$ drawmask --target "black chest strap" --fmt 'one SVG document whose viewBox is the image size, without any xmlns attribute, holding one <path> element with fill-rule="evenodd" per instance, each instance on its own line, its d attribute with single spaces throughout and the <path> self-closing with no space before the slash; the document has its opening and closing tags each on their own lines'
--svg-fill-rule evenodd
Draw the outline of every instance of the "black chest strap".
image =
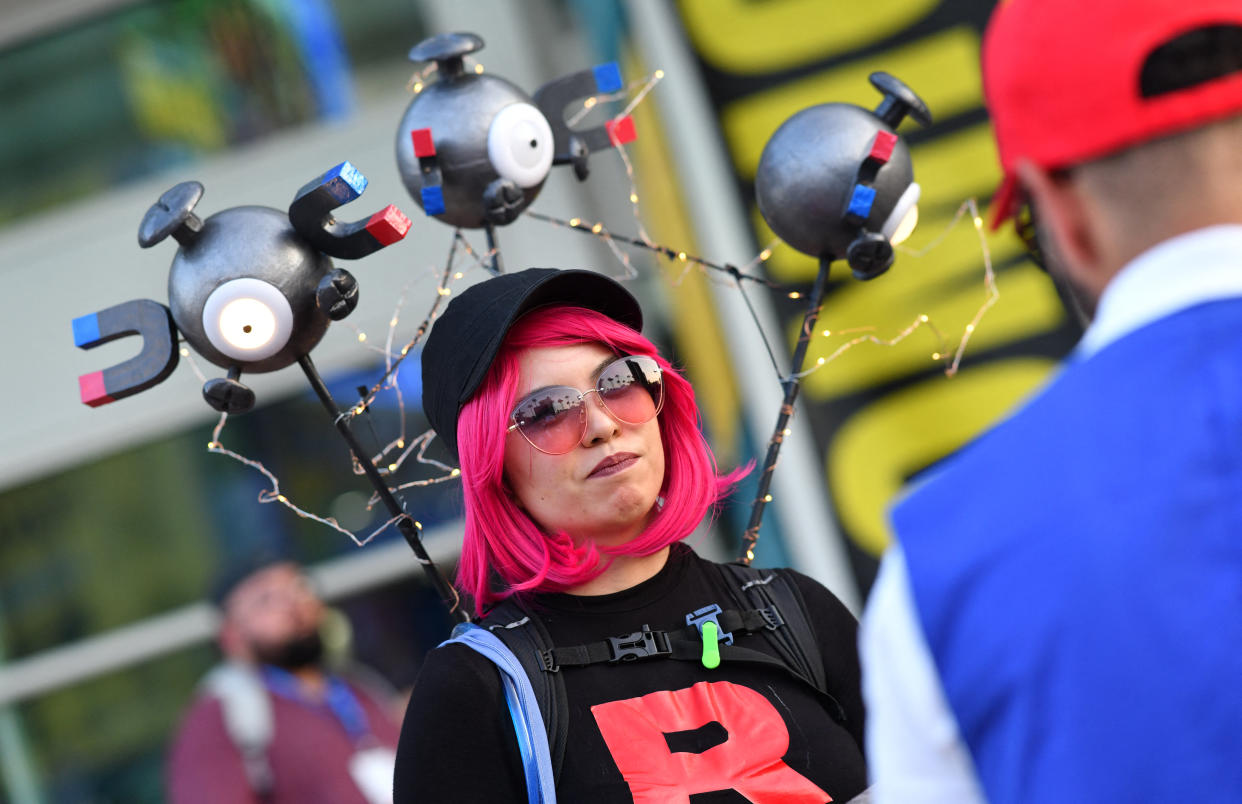
<svg viewBox="0 0 1242 804">
<path fill-rule="evenodd" d="M 713 604 L 687 614 L 687 623 L 715 622 L 720 643 L 718 647 L 721 662 L 760 665 L 782 670 L 814 689 L 821 696 L 830 715 L 839 723 L 846 724 L 845 710 L 829 691 L 816 635 L 809 620 L 804 600 L 791 575 L 737 564 L 715 564 L 733 599 L 727 608 Z M 490 610 L 480 623 L 500 638 L 516 656 L 531 681 L 547 731 L 553 768 L 559 776 L 567 742 L 569 706 L 561 669 L 603 663 L 619 664 L 657 658 L 685 661 L 702 661 L 704 643 L 698 624 L 671 631 L 654 630 L 645 625 L 633 633 L 575 646 L 555 646 L 539 617 L 532 617 L 511 597 Z M 734 634 L 760 634 L 768 641 L 777 656 L 733 644 Z"/>
<path fill-rule="evenodd" d="M 540 654 L 541 668 L 548 672 L 559 672 L 561 667 L 586 666 L 601 663 L 618 663 L 650 658 L 664 657 L 685 660 L 698 660 L 702 654 L 702 639 L 700 629 L 692 625 L 675 631 L 654 630 L 644 624 L 640 630 L 629 634 L 575 646 L 545 648 Z M 779 611 L 774 605 L 764 610 L 721 611 L 718 606 L 712 606 L 715 610 L 712 619 L 717 625 L 721 640 L 730 645 L 734 633 L 748 634 L 779 627 L 784 624 Z"/>
</svg>

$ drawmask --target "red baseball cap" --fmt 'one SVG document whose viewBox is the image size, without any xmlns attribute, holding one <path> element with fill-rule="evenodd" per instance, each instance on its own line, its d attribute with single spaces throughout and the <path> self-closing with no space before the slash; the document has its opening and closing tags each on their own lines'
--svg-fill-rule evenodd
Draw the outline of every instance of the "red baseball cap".
<svg viewBox="0 0 1242 804">
<path fill-rule="evenodd" d="M 1015 214 L 1019 198 L 1015 167 L 1023 158 L 1047 169 L 1063 168 L 1110 154 L 1140 143 L 1242 113 L 1242 70 L 1184 88 L 1144 97 L 1140 87 L 1142 68 L 1152 52 L 1183 34 L 1211 26 L 1242 26 L 1242 0 L 1001 0 L 988 25 L 982 47 L 984 91 L 994 127 L 1004 178 L 991 203 L 992 229 Z"/>
</svg>

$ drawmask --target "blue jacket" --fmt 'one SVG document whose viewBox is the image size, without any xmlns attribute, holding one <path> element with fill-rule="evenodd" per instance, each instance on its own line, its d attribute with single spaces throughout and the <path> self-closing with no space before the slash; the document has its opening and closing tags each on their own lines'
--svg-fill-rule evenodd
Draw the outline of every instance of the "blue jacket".
<svg viewBox="0 0 1242 804">
<path fill-rule="evenodd" d="M 1071 361 L 1048 390 L 968 449 L 895 509 L 893 519 L 907 562 L 916 609 L 949 702 L 991 802 L 1242 802 L 1242 299 L 1198 304 L 1130 333 L 1085 360 Z"/>
</svg>

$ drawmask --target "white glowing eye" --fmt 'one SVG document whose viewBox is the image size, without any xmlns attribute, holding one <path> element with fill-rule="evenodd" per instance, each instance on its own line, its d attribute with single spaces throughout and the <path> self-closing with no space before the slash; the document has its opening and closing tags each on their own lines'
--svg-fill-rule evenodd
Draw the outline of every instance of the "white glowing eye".
<svg viewBox="0 0 1242 804">
<path fill-rule="evenodd" d="M 921 194 L 921 187 L 916 183 L 911 183 L 898 200 L 892 211 L 881 228 L 881 234 L 894 245 L 902 243 L 910 236 L 918 222 L 918 216 L 917 203 Z"/>
<path fill-rule="evenodd" d="M 275 286 L 256 278 L 240 278 L 222 284 L 213 291 L 205 302 L 202 315 L 204 330 L 211 344 L 227 357 L 243 362 L 256 362 L 276 354 L 289 342 L 293 326 L 293 314 L 287 299 Z"/>
<path fill-rule="evenodd" d="M 514 103 L 502 109 L 493 120 L 489 129 L 487 146 L 489 159 L 501 178 L 511 180 L 520 187 L 527 188 L 540 184 L 546 177 L 552 164 L 554 148 L 552 131 L 547 119 L 535 106 L 525 103 Z"/>
</svg>

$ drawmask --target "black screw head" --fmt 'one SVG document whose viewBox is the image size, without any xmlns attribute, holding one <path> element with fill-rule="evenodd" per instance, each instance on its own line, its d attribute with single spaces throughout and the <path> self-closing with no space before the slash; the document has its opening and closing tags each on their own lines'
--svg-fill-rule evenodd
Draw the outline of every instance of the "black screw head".
<svg viewBox="0 0 1242 804">
<path fill-rule="evenodd" d="M 476 34 L 464 32 L 438 34 L 419 43 L 409 51 L 408 58 L 412 61 L 418 62 L 435 61 L 443 74 L 451 75 L 460 72 L 462 59 L 468 54 L 481 50 L 484 46 L 484 40 Z"/>
<path fill-rule="evenodd" d="M 196 232 L 198 228 L 198 220 L 192 211 L 203 194 L 204 190 L 203 185 L 196 181 L 186 181 L 178 184 L 163 193 L 157 202 L 149 208 L 140 224 L 138 238 L 141 247 L 148 248 L 163 240 L 170 235 L 175 235 L 182 226 L 188 224 L 191 231 Z"/>
<path fill-rule="evenodd" d="M 203 386 L 202 393 L 205 400 L 212 408 L 220 412 L 233 414 L 246 412 L 252 409 L 255 403 L 255 393 L 236 379 L 226 378 L 213 378 Z"/>
<path fill-rule="evenodd" d="M 864 281 L 876 278 L 886 272 L 894 261 L 894 252 L 891 243 L 881 234 L 873 232 L 864 232 L 849 245 L 847 252 L 847 260 L 856 279 Z"/>
<path fill-rule="evenodd" d="M 489 221 L 496 225 L 505 225 L 516 219 L 520 214 L 524 206 L 525 194 L 513 181 L 505 179 L 496 179 L 491 182 L 484 191 L 483 198 L 486 216 Z"/>
<path fill-rule="evenodd" d="M 932 116 L 925 102 L 907 85 L 896 77 L 881 71 L 870 74 L 869 80 L 885 97 L 874 113 L 894 130 L 908 114 L 921 125 L 928 126 L 932 121 Z"/>
</svg>

